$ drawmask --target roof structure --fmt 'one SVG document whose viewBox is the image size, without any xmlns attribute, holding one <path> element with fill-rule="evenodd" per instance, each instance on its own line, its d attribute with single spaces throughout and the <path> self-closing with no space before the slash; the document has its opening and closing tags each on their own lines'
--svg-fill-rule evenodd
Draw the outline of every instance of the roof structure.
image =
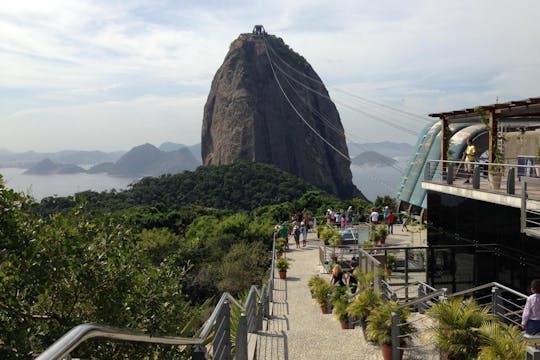
<svg viewBox="0 0 540 360">
<path fill-rule="evenodd" d="M 478 110 L 481 109 L 485 112 L 494 112 L 498 118 L 504 117 L 523 116 L 540 116 L 540 97 L 532 97 L 526 99 L 502 103 L 498 103 L 478 106 L 473 108 L 468 108 L 429 114 L 430 117 L 437 117 L 443 119 L 455 119 L 475 117 L 479 116 Z"/>
</svg>

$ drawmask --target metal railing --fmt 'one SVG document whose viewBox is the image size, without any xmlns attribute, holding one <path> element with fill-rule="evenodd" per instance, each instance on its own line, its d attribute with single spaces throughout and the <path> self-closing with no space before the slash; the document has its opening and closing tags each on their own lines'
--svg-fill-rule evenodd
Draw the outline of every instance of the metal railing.
<svg viewBox="0 0 540 360">
<path fill-rule="evenodd" d="M 404 346 L 404 339 L 412 339 L 413 334 L 404 332 L 400 329 L 407 327 L 414 326 L 413 322 L 418 321 L 422 319 L 410 320 L 404 323 L 399 323 L 399 314 L 400 310 L 410 307 L 420 309 L 426 309 L 431 307 L 435 303 L 446 299 L 446 295 L 447 289 L 443 288 L 437 290 L 422 282 L 418 282 L 417 286 L 424 288 L 427 293 L 411 301 L 398 305 L 395 312 L 392 313 L 392 325 L 391 329 L 392 347 L 392 359 L 396 360 L 400 359 L 400 352 L 407 350 L 413 350 L 417 352 L 426 350 L 427 344 L 414 345 L 410 342 L 409 346 Z"/>
<path fill-rule="evenodd" d="M 444 183 L 452 186 L 457 179 L 467 179 L 468 175 L 466 169 L 467 165 L 473 167 L 471 179 L 472 188 L 489 191 L 502 191 L 510 195 L 514 195 L 516 187 L 516 179 L 519 180 L 531 173 L 531 169 L 536 169 L 538 166 L 526 165 L 474 162 L 455 161 L 429 160 L 426 164 L 424 171 L 424 181 L 438 183 Z M 487 179 L 487 181 L 481 181 L 481 179 Z"/>
<path fill-rule="evenodd" d="M 244 305 L 240 304 L 233 296 L 226 292 L 222 294 L 216 306 L 200 332 L 198 336 L 190 337 L 168 336 L 157 336 L 135 330 L 119 328 L 96 324 L 85 324 L 79 325 L 69 331 L 37 357 L 37 360 L 71 359 L 71 353 L 81 344 L 90 339 L 97 338 L 135 342 L 142 342 L 146 343 L 191 346 L 195 347 L 192 357 L 193 360 L 207 359 L 207 344 L 213 342 L 210 347 L 212 359 L 221 360 L 227 360 L 232 359 L 231 348 L 231 316 L 230 305 L 235 306 L 241 310 L 236 337 L 235 360 L 248 360 L 248 334 L 262 329 L 263 323 L 263 317 L 269 317 L 269 304 L 272 300 L 272 293 L 274 286 L 275 248 L 275 235 L 272 246 L 272 257 L 269 276 L 267 285 L 263 285 L 260 292 L 255 285 L 251 287 Z"/>
<path fill-rule="evenodd" d="M 502 321 L 516 325 L 520 325 L 524 306 L 528 296 L 496 282 L 491 282 L 480 286 L 454 293 L 449 295 L 449 297 L 463 296 L 468 294 L 473 295 L 478 303 L 491 303 L 492 313 Z"/>
<path fill-rule="evenodd" d="M 392 359 L 396 360 L 400 358 L 400 352 L 407 349 L 426 349 L 426 343 L 418 346 L 401 347 L 402 339 L 410 337 L 413 335 L 400 332 L 400 329 L 419 319 L 400 324 L 398 311 L 406 307 L 416 307 L 419 313 L 422 313 L 439 301 L 444 301 L 450 297 L 456 297 L 469 295 L 474 297 L 477 302 L 483 304 L 491 304 L 492 313 L 501 321 L 510 324 L 519 326 L 521 323 L 521 318 L 527 295 L 514 290 L 497 282 L 492 282 L 479 286 L 451 294 L 447 294 L 447 289 L 436 289 L 424 283 L 418 282 L 419 287 L 418 292 L 422 295 L 411 301 L 398 305 L 395 312 L 392 315 Z"/>
</svg>

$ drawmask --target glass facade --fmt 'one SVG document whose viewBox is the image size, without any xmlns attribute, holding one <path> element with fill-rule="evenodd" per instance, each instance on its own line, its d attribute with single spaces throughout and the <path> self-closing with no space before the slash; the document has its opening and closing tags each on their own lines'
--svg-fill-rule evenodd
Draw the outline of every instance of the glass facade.
<svg viewBox="0 0 540 360">
<path fill-rule="evenodd" d="M 437 288 L 445 287 L 454 292 L 495 281 L 525 293 L 532 278 L 540 278 L 540 239 L 528 237 L 520 232 L 520 209 L 443 193 L 428 191 L 428 283 Z"/>
</svg>

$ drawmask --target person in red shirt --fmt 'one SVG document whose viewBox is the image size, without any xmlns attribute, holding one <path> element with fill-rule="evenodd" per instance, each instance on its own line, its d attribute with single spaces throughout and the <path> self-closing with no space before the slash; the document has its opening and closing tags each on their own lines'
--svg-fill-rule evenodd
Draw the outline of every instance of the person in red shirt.
<svg viewBox="0 0 540 360">
<path fill-rule="evenodd" d="M 393 225 L 395 221 L 395 216 L 392 211 L 390 211 L 387 218 L 387 224 L 388 234 L 393 234 Z"/>
</svg>

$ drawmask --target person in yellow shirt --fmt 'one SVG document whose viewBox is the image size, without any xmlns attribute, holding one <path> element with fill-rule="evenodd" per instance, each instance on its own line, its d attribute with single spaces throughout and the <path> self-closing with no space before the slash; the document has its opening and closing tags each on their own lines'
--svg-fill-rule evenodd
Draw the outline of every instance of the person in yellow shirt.
<svg viewBox="0 0 540 360">
<path fill-rule="evenodd" d="M 476 160 L 476 150 L 475 145 L 473 145 L 471 138 L 467 139 L 467 146 L 465 150 L 464 158 L 465 162 L 465 168 L 467 175 L 467 177 L 465 183 L 469 183 L 470 182 L 470 178 L 473 170 L 473 164 Z"/>
</svg>

